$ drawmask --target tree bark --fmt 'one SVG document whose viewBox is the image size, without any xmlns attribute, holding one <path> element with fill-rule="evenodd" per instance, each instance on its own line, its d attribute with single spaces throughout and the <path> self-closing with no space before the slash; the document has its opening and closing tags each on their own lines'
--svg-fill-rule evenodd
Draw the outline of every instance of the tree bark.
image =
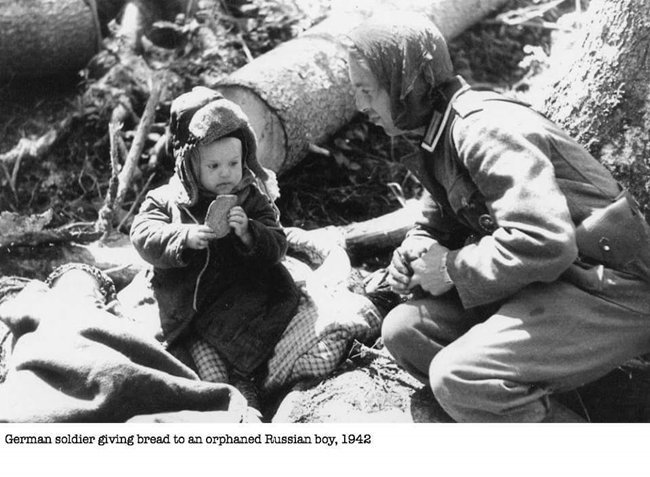
<svg viewBox="0 0 650 477">
<path fill-rule="evenodd" d="M 573 54 L 574 61 L 554 75 L 560 79 L 555 82 L 545 104 L 546 113 L 590 150 L 638 198 L 646 215 L 650 209 L 650 188 L 648 182 L 650 170 L 650 84 L 650 3 L 644 0 L 613 1 L 593 0 L 582 21 L 583 29 Z M 650 364 L 641 358 L 630 362 L 579 390 L 583 404 L 593 420 L 601 422 L 648 422 L 650 418 Z"/>
<path fill-rule="evenodd" d="M 353 96 L 347 73 L 347 57 L 344 40 L 347 33 L 378 9 L 407 9 L 417 11 L 430 18 L 438 24 L 446 38 L 452 38 L 491 12 L 503 6 L 507 0 L 410 0 L 406 1 L 384 0 L 380 2 L 355 1 L 334 9 L 329 18 L 300 36 L 261 56 L 215 85 L 227 97 L 240 104 L 250 118 L 259 140 L 259 154 L 261 163 L 279 173 L 292 167 L 305 155 L 310 144 L 321 142 L 349 121 L 355 112 Z"/>
<path fill-rule="evenodd" d="M 584 26 L 575 54 L 576 60 L 565 70 L 556 73 L 560 79 L 553 86 L 554 92 L 549 95 L 545 105 L 547 114 L 583 144 L 613 172 L 615 176 L 627 186 L 641 203 L 644 212 L 648 213 L 650 204 L 650 188 L 647 183 L 650 172 L 650 94 L 650 3 L 644 0 L 615 1 L 593 0 L 582 22 Z"/>
<path fill-rule="evenodd" d="M 59 74 L 78 70 L 84 67 L 93 55 L 97 52 L 99 41 L 92 10 L 84 0 L 0 0 L 0 74 L 0 78 L 4 79 L 14 77 L 35 77 Z"/>
<path fill-rule="evenodd" d="M 129 6 L 128 17 L 120 30 L 136 50 L 140 43 L 140 36 L 149 30 L 155 20 L 174 20 L 177 13 L 185 13 L 189 0 L 4 0 L 0 0 L 0 73 L 0 80 L 15 77 L 41 77 L 76 72 L 84 67 L 101 46 L 102 35 L 107 34 L 107 25 L 125 6 Z"/>
<path fill-rule="evenodd" d="M 397 210 L 379 217 L 362 222 L 347 225 L 340 228 L 345 241 L 345 247 L 349 254 L 355 258 L 365 257 L 375 255 L 379 252 L 397 247 L 403 240 L 407 232 L 414 227 L 415 222 L 421 215 L 421 207 L 419 201 L 415 199 L 411 199 L 406 202 L 405 206 Z"/>
</svg>

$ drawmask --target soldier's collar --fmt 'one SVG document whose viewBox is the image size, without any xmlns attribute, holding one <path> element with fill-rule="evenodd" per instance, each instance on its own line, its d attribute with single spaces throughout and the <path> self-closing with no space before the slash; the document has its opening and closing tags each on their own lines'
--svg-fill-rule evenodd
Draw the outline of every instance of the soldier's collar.
<svg viewBox="0 0 650 477">
<path fill-rule="evenodd" d="M 466 81 L 460 76 L 456 76 L 451 80 L 446 83 L 439 88 L 439 92 L 443 98 L 443 104 L 447 104 L 443 112 L 434 108 L 433 114 L 420 145 L 422 149 L 431 152 L 434 150 L 441 136 L 449 116 L 453 101 L 462 93 L 470 88 Z"/>
</svg>

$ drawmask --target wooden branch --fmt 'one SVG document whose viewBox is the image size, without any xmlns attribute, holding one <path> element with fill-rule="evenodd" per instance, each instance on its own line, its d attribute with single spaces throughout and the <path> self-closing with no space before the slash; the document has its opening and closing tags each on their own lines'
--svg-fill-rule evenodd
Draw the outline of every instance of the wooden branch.
<svg viewBox="0 0 650 477">
<path fill-rule="evenodd" d="M 51 229 L 45 229 L 40 231 L 30 232 L 14 235 L 0 235 L 0 249 L 4 248 L 25 247 L 37 247 L 47 245 L 76 242 L 81 243 L 88 243 L 96 241 L 102 233 L 94 230 L 88 231 L 76 231 L 64 226 L 59 228 Z"/>
<path fill-rule="evenodd" d="M 122 204 L 127 191 L 131 184 L 138 161 L 141 155 L 151 126 L 155 117 L 155 110 L 159 102 L 163 86 L 161 81 L 156 77 L 152 81 L 151 92 L 136 132 L 132 145 L 126 158 L 125 163 L 119 175 L 119 184 L 118 189 L 113 207 L 113 210 L 118 210 Z"/>
<path fill-rule="evenodd" d="M 404 207 L 385 215 L 367 221 L 351 224 L 341 227 L 342 233 L 345 238 L 345 245 L 349 254 L 357 257 L 375 254 L 379 251 L 397 247 L 410 229 L 414 227 L 416 219 L 420 217 L 421 211 L 418 199 L 408 199 Z"/>
<path fill-rule="evenodd" d="M 133 202 L 128 212 L 120 222 L 117 227 L 117 231 L 121 231 L 122 227 L 125 225 L 129 218 L 135 214 L 135 212 L 143 197 L 147 192 L 151 183 L 156 175 L 155 173 L 151 174 Z"/>
<path fill-rule="evenodd" d="M 111 164 L 111 176 L 107 193 L 102 207 L 98 213 L 98 218 L 96 222 L 96 229 L 102 233 L 102 240 L 106 239 L 112 231 L 112 224 L 114 215 L 115 205 L 119 184 L 119 161 L 121 149 L 119 145 L 121 141 L 119 133 L 120 126 L 114 121 L 110 121 L 109 126 L 110 156 Z M 125 157 L 123 154 L 121 157 Z"/>
<path fill-rule="evenodd" d="M 553 0 L 553 1 L 539 5 L 533 5 L 505 12 L 497 16 L 495 19 L 497 23 L 505 24 L 510 26 L 514 26 L 528 24 L 534 19 L 541 19 L 545 13 L 561 4 L 565 0 Z"/>
<path fill-rule="evenodd" d="M 12 183 L 12 177 L 4 163 L 0 162 L 0 168 L 2 171 L 9 185 L 13 195 L 14 201 L 17 202 L 18 200 L 18 196 L 17 191 Z"/>
<path fill-rule="evenodd" d="M 480 23 L 487 25 L 502 25 L 511 26 L 526 27 L 556 31 L 571 32 L 575 31 L 575 28 L 571 28 L 562 26 L 552 22 L 542 21 L 524 21 L 514 24 L 502 20 L 496 19 L 485 20 Z"/>
<path fill-rule="evenodd" d="M 21 138 L 16 146 L 9 151 L 0 155 L 0 162 L 9 167 L 27 158 L 40 158 L 47 154 L 51 148 L 70 126 L 73 120 L 77 118 L 77 114 L 60 121 L 57 125 L 41 136 L 35 139 Z"/>
</svg>

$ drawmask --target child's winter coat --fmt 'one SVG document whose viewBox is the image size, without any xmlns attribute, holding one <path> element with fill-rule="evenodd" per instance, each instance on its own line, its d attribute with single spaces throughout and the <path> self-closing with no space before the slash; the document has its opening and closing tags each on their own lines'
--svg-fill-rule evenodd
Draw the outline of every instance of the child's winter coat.
<svg viewBox="0 0 650 477">
<path fill-rule="evenodd" d="M 249 375 L 266 360 L 296 311 L 299 293 L 289 273 L 280 262 L 287 249 L 286 237 L 278 221 L 277 212 L 271 201 L 261 190 L 256 178 L 268 178 L 255 157 L 255 137 L 246 118 L 237 106 L 203 87 L 177 99 L 172 108 L 171 130 L 177 162 L 176 173 L 169 183 L 149 193 L 132 225 L 130 239 L 142 257 L 154 267 L 150 282 L 158 305 L 163 339 L 170 344 L 185 332 L 194 333 L 209 343 L 241 374 Z M 184 247 L 189 223 L 203 223 L 210 203 L 214 197 L 200 190 L 190 162 L 192 146 L 210 142 L 233 132 L 243 140 L 244 177 L 234 192 L 249 218 L 249 229 L 253 237 L 253 246 L 249 250 L 233 232 L 220 239 L 211 241 L 207 249 L 195 250 Z"/>
</svg>

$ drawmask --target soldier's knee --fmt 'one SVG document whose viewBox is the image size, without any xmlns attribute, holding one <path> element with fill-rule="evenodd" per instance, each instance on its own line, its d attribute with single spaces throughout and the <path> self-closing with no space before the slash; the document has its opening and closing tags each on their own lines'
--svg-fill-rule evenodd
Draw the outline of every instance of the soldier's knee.
<svg viewBox="0 0 650 477">
<path fill-rule="evenodd" d="M 542 388 L 534 388 L 526 384 L 498 377 L 499 373 L 489 367 L 488 362 L 479 356 L 466 355 L 467 350 L 456 350 L 451 346 L 439 352 L 432 361 L 429 368 L 429 380 L 434 396 L 443 409 L 458 422 L 537 422 L 543 418 L 545 411 L 543 400 L 547 392 Z"/>
<path fill-rule="evenodd" d="M 448 414 L 458 422 L 472 422 L 485 420 L 479 416 L 494 405 L 490 403 L 489 393 L 485 388 L 485 383 L 481 378 L 480 374 L 472 371 L 473 367 L 468 361 L 466 356 L 459 355 L 451 346 L 440 351 L 431 362 L 429 369 L 429 380 L 432 391 L 437 401 Z"/>
<path fill-rule="evenodd" d="M 413 337 L 416 332 L 413 327 L 414 321 L 410 308 L 400 305 L 391 310 L 384 319 L 382 326 L 382 338 L 385 346 L 393 355 L 400 354 L 402 349 L 407 349 L 412 346 Z"/>
<path fill-rule="evenodd" d="M 442 350 L 435 356 L 430 365 L 429 370 L 429 381 L 434 395 L 441 406 L 449 413 L 449 408 L 462 399 L 467 387 L 471 385 L 458 378 L 456 370 L 457 370 L 458 364 L 454 358 L 454 354 L 449 352 L 448 348 Z"/>
</svg>

